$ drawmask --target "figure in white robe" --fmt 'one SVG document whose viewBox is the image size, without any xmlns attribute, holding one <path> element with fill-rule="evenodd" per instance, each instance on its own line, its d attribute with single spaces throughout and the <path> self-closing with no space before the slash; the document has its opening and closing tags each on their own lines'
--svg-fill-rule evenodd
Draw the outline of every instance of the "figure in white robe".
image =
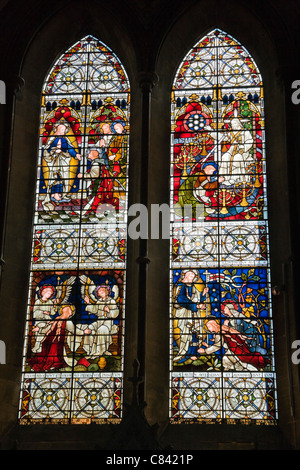
<svg viewBox="0 0 300 470">
<path fill-rule="evenodd" d="M 255 162 L 255 161 L 250 151 L 251 151 L 254 142 L 253 137 L 250 131 L 246 130 L 238 115 L 237 109 L 234 109 L 233 117 L 230 121 L 230 125 L 231 129 L 220 138 L 216 130 L 209 126 L 205 126 L 205 130 L 209 132 L 210 137 L 214 139 L 216 145 L 221 145 L 222 141 L 230 143 L 230 148 L 219 157 L 218 166 L 218 175 L 224 177 L 223 186 L 233 186 L 242 183 L 251 183 L 251 176 L 249 170 L 249 166 Z"/>
<path fill-rule="evenodd" d="M 58 300 L 55 296 L 55 288 L 50 285 L 45 285 L 40 288 L 38 296 L 34 304 L 33 309 L 33 319 L 34 323 L 32 331 L 35 333 L 35 343 L 32 349 L 32 352 L 36 353 L 41 351 L 42 347 L 42 341 L 47 333 L 51 327 L 51 322 L 52 316 L 54 316 L 57 310 L 57 306 Z"/>
<path fill-rule="evenodd" d="M 115 300 L 111 295 L 111 290 L 109 286 L 104 284 L 97 286 L 87 277 L 83 275 L 80 280 L 83 282 L 83 295 L 86 305 L 86 311 L 90 314 L 96 316 L 97 320 L 93 321 L 89 326 L 90 334 L 85 336 L 83 346 L 87 353 L 87 357 L 91 357 L 107 355 L 111 355 L 109 348 L 113 341 L 112 336 L 117 333 L 118 328 L 114 321 L 119 315 L 119 309 Z"/>
<path fill-rule="evenodd" d="M 250 151 L 253 146 L 253 138 L 251 132 L 245 129 L 241 121 L 237 115 L 237 111 L 235 108 L 234 116 L 231 120 L 231 129 L 228 133 L 228 139 L 230 143 L 229 149 L 221 156 L 221 160 L 219 164 L 219 175 L 222 175 L 225 179 L 223 185 L 231 186 L 236 185 L 239 183 L 251 183 L 251 176 L 248 170 L 248 168 L 254 161 L 253 157 L 250 152 Z"/>
</svg>

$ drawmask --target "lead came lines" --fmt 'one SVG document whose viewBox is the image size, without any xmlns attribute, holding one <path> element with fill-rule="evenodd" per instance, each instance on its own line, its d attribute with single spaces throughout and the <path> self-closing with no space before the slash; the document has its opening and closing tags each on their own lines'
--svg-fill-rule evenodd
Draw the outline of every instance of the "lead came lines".
<svg viewBox="0 0 300 470">
<path fill-rule="evenodd" d="M 264 155 L 263 98 L 261 78 L 252 59 L 244 48 L 240 48 L 237 42 L 228 36 L 229 46 L 225 45 L 225 33 L 219 31 L 208 34 L 209 40 L 215 42 L 210 50 L 210 60 L 214 62 L 214 70 L 210 69 L 215 82 L 211 90 L 200 79 L 209 80 L 205 75 L 205 64 L 201 65 L 201 48 L 194 47 L 176 76 L 178 88 L 174 87 L 174 98 L 172 116 L 172 135 L 171 196 L 173 202 L 184 197 L 189 204 L 193 199 L 188 193 L 197 179 L 192 180 L 192 165 L 185 167 L 185 178 L 179 171 L 175 156 L 181 145 L 193 144 L 193 132 L 209 145 L 209 138 L 204 139 L 204 130 L 215 127 L 215 140 L 211 149 L 202 147 L 198 168 L 214 160 L 220 165 L 226 156 L 225 143 L 228 150 L 233 149 L 231 166 L 228 171 L 216 173 L 216 180 L 220 174 L 223 178 L 218 190 L 213 185 L 209 196 L 203 192 L 201 196 L 206 203 L 216 195 L 213 212 L 205 208 L 203 222 L 188 224 L 185 220 L 181 226 L 172 219 L 171 256 L 170 267 L 171 283 L 175 282 L 180 272 L 193 271 L 210 290 L 205 302 L 216 321 L 196 319 L 191 309 L 196 290 L 201 293 L 199 282 L 194 277 L 194 284 L 187 284 L 180 290 L 181 302 L 171 289 L 170 345 L 171 351 L 171 364 L 170 380 L 184 376 L 186 386 L 170 399 L 171 418 L 173 410 L 177 419 L 183 420 L 182 402 L 185 391 L 189 389 L 189 377 L 195 377 L 199 372 L 187 372 L 191 370 L 203 370 L 203 358 L 210 347 L 201 348 L 200 358 L 194 355 L 198 337 L 204 325 L 219 326 L 222 367 L 220 371 L 221 382 L 219 390 L 222 403 L 220 419 L 255 421 L 259 423 L 266 419 L 275 421 L 278 412 L 272 407 L 276 400 L 276 390 L 273 375 L 268 378 L 269 370 L 273 371 L 271 305 L 270 292 L 265 161 Z M 228 121 L 232 126 L 234 139 L 228 148 L 224 126 Z M 241 334 L 234 332 L 233 325 L 240 330 L 242 323 L 250 335 L 250 324 L 252 331 L 251 335 L 244 344 Z M 196 421 L 202 418 L 203 393 L 192 393 L 196 404 L 198 400 L 199 414 Z M 178 349 L 186 356 L 177 357 L 172 365 L 172 354 L 183 341 L 188 341 L 189 347 Z M 226 183 L 234 168 L 241 168 L 234 178 L 232 173 L 232 187 Z M 206 106 L 213 111 L 211 125 L 209 115 L 200 115 Z M 188 112 L 186 120 L 186 131 L 182 128 L 184 108 Z M 240 151 L 241 156 L 250 159 L 243 171 Z M 215 362 L 210 364 L 212 371 L 217 369 L 217 356 L 213 356 Z M 252 82 L 245 87 L 242 76 L 245 72 L 249 75 L 244 79 Z M 254 385 L 247 393 L 247 380 Z M 184 304 L 179 305 L 184 300 L 183 289 L 188 293 Z M 233 86 L 227 86 L 231 81 L 230 72 L 235 81 Z M 178 184 L 185 188 L 181 193 L 177 190 Z M 192 85 L 198 76 L 198 88 Z M 254 183 L 237 183 L 247 179 Z M 228 77 L 222 75 L 228 66 Z M 226 324 L 230 326 L 230 331 L 223 330 Z M 221 95 L 228 90 L 232 95 Z M 253 151 L 255 166 L 251 163 Z M 259 205 L 260 201 L 265 202 L 260 210 Z M 202 342 L 208 335 L 202 333 Z M 207 377 L 212 373 L 208 368 Z M 196 73 L 188 75 L 192 69 Z M 197 67 L 192 66 L 194 59 Z M 207 40 L 201 40 L 203 46 Z M 184 80 L 188 76 L 190 81 Z M 260 395 L 263 401 L 259 402 Z"/>
<path fill-rule="evenodd" d="M 36 198 L 35 235 L 32 252 L 31 285 L 28 300 L 28 317 L 24 347 L 24 387 L 20 399 L 20 422 L 61 422 L 84 423 L 108 419 L 112 422 L 121 418 L 123 354 L 126 250 L 125 225 L 116 228 L 110 222 L 106 227 L 99 225 L 99 212 L 85 221 L 83 208 L 85 204 L 84 186 L 85 176 L 81 179 L 75 174 L 73 181 L 61 176 L 74 146 L 81 157 L 76 165 L 86 174 L 89 153 L 92 117 L 95 113 L 93 97 L 97 98 L 99 110 L 110 113 L 110 118 L 106 120 L 113 129 L 121 101 L 104 86 L 99 82 L 94 84 L 92 96 L 89 85 L 100 65 L 99 60 L 111 58 L 117 66 L 120 85 L 117 90 L 125 98 L 122 102 L 129 117 L 127 78 L 119 62 L 107 48 L 99 42 L 92 53 L 94 38 L 87 37 L 66 52 L 59 61 L 59 69 L 52 68 L 45 83 L 41 112 L 41 142 L 39 156 L 41 162 L 38 166 Z M 84 272 L 103 285 L 94 287 L 106 297 L 94 297 L 94 303 L 99 303 L 98 310 L 94 308 L 95 313 L 91 323 L 84 325 L 83 313 L 87 315 L 88 303 L 82 282 Z M 57 165 L 51 175 L 53 188 L 47 189 L 48 178 L 42 158 L 57 123 L 64 125 L 57 139 L 56 154 L 49 152 L 48 161 Z M 31 312 L 37 312 L 37 302 L 45 309 L 57 314 L 45 322 L 30 320 Z M 92 353 L 93 341 L 103 339 L 112 352 L 97 349 Z M 55 343 L 60 344 L 65 329 L 66 335 L 63 345 L 64 352 L 54 351 Z M 66 201 L 60 201 L 61 187 L 66 188 L 69 184 Z M 50 289 L 42 283 L 51 283 L 51 295 L 45 303 L 42 296 Z M 102 320 L 97 316 L 102 308 L 106 312 L 104 317 L 116 312 L 113 317 Z M 103 386 L 107 387 L 107 393 L 97 389 L 97 380 L 104 380 Z M 68 311 L 73 313 L 60 322 L 56 316 Z M 115 179 L 109 179 L 108 173 L 102 183 L 114 184 Z M 46 339 L 52 349 L 45 352 L 43 343 Z M 81 83 L 76 81 L 79 61 Z M 67 401 L 58 399 L 63 390 Z M 42 204 L 48 197 L 51 208 Z M 79 417 L 81 405 L 86 416 Z M 95 390 L 86 388 L 85 384 L 96 386 Z M 64 293 L 58 302 L 58 289 Z M 44 397 L 37 408 L 35 402 L 40 400 L 39 396 Z M 116 151 L 124 152 L 124 146 L 119 146 Z M 93 235 L 93 242 L 83 235 Z M 53 340 L 50 344 L 50 334 L 53 329 Z M 94 72 L 90 77 L 92 59 Z M 104 80 L 110 79 L 106 70 Z M 107 52 L 103 55 L 98 46 Z M 64 77 L 56 87 L 59 78 Z M 68 83 L 76 87 L 70 89 Z M 25 343 L 31 338 L 27 348 Z M 97 410 L 103 409 L 99 416 Z M 111 82 L 114 90 L 116 83 Z M 123 199 L 127 205 L 127 196 Z M 127 211 L 126 204 L 122 210 Z M 70 51 L 73 55 L 67 58 Z M 42 349 L 42 357 L 38 347 Z M 45 336 L 41 333 L 44 328 Z"/>
</svg>

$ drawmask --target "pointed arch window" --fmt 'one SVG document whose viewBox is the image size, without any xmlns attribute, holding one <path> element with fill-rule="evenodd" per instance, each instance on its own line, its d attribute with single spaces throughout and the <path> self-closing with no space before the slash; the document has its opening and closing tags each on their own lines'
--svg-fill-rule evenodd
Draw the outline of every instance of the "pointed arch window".
<svg viewBox="0 0 300 470">
<path fill-rule="evenodd" d="M 126 228 L 127 206 L 130 103 L 130 89 L 127 75 L 117 56 L 104 44 L 92 36 L 86 36 L 63 54 L 52 67 L 43 85 L 41 109 L 37 179 L 30 278 L 19 417 L 20 424 L 37 423 L 86 423 L 118 422 L 122 415 L 123 352 L 125 321 Z"/>
<path fill-rule="evenodd" d="M 220 30 L 214 30 L 194 46 L 186 56 L 177 71 L 173 85 L 171 111 L 171 197 L 170 304 L 170 416 L 171 422 L 239 423 L 274 424 L 277 418 L 276 381 L 273 349 L 268 229 L 263 81 L 257 66 L 248 51 L 232 37 Z"/>
</svg>

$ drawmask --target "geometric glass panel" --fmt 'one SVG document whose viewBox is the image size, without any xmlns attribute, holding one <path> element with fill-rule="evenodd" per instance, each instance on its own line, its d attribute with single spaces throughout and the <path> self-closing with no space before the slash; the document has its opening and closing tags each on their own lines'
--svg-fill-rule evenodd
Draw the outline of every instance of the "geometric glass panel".
<svg viewBox="0 0 300 470">
<path fill-rule="evenodd" d="M 171 96 L 171 136 L 170 199 L 171 213 L 170 242 L 170 418 L 172 422 L 261 423 L 275 424 L 277 419 L 276 381 L 274 355 L 269 248 L 264 105 L 263 82 L 259 71 L 249 52 L 231 36 L 220 30 L 213 30 L 193 47 L 183 60 L 176 73 Z"/>
<path fill-rule="evenodd" d="M 119 422 L 122 416 L 125 318 L 126 254 L 130 112 L 130 88 L 126 73 L 117 56 L 104 44 L 92 36 L 86 36 L 63 53 L 50 70 L 43 85 L 41 105 L 36 193 L 30 278 L 24 348 L 22 383 L 19 420 L 20 424 L 45 423 L 71 423 L 78 424 L 112 422 Z"/>
<path fill-rule="evenodd" d="M 220 423 L 271 424 L 276 418 L 276 386 L 273 374 L 247 373 L 239 374 L 214 372 L 204 373 L 197 372 L 193 373 L 184 372 L 173 377 L 171 384 L 170 413 L 173 422 L 182 423 L 187 423 L 192 421 L 202 423 Z"/>
</svg>

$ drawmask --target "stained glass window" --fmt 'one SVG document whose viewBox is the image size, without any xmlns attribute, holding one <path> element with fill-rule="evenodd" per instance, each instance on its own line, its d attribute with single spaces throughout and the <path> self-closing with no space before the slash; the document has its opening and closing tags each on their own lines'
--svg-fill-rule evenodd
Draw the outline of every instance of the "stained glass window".
<svg viewBox="0 0 300 470">
<path fill-rule="evenodd" d="M 173 85 L 171 105 L 171 209 L 170 291 L 170 422 L 233 423 L 276 424 L 277 414 L 276 381 L 273 350 L 267 203 L 263 81 L 257 66 L 248 51 L 232 37 L 220 30 L 214 30 L 193 47 L 184 59 L 177 71 Z"/>
<path fill-rule="evenodd" d="M 19 417 L 20 424 L 43 423 L 71 423 L 80 424 L 110 422 L 119 422 L 122 415 L 123 354 L 125 323 L 125 287 L 128 168 L 130 91 L 128 78 L 118 58 L 109 48 L 94 37 L 88 36 L 75 44 L 61 56 L 50 70 L 43 87 L 40 120 L 39 149 L 31 266 Z"/>
</svg>

